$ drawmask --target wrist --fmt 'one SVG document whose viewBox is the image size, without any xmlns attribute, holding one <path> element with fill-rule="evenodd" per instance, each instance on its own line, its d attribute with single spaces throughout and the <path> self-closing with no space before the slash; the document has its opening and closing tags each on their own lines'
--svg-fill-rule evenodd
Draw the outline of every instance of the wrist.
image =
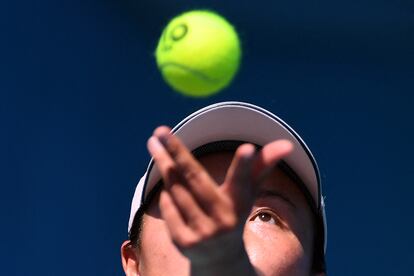
<svg viewBox="0 0 414 276">
<path fill-rule="evenodd" d="M 217 254 L 214 258 L 209 258 L 208 261 L 198 262 L 191 262 L 191 275 L 200 276 L 217 276 L 238 275 L 242 275 L 251 276 L 256 275 L 255 271 L 249 260 L 248 256 L 243 246 L 241 246 L 240 250 L 238 250 L 237 254 L 227 255 L 222 254 L 220 259 Z"/>
<path fill-rule="evenodd" d="M 250 262 L 243 242 L 243 229 L 237 229 L 229 232 L 224 233 L 195 245 L 189 248 L 182 249 L 182 253 L 190 260 L 192 275 L 230 275 L 230 273 L 234 273 L 237 275 L 255 275 L 253 267 Z"/>
</svg>

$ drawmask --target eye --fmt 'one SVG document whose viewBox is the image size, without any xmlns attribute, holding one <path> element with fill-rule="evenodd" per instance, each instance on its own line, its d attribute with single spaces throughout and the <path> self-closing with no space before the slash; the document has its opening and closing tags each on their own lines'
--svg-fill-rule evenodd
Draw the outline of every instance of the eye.
<svg viewBox="0 0 414 276">
<path fill-rule="evenodd" d="M 252 219 L 252 221 L 256 221 L 257 222 L 259 221 L 276 225 L 278 224 L 276 219 L 270 213 L 266 212 L 258 212 Z"/>
<path fill-rule="evenodd" d="M 187 34 L 188 30 L 188 28 L 186 24 L 183 23 L 178 25 L 173 28 L 170 35 L 172 40 L 177 41 L 181 39 Z"/>
</svg>

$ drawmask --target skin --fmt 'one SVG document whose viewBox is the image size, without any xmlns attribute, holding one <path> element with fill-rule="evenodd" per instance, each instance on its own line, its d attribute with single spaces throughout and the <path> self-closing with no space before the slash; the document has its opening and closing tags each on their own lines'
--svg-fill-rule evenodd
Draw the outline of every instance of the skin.
<svg viewBox="0 0 414 276">
<path fill-rule="evenodd" d="M 292 146 L 288 141 L 276 141 L 265 146 L 260 153 L 255 153 L 252 145 L 243 145 L 234 153 L 214 153 L 203 157 L 196 161 L 177 138 L 168 134 L 170 129 L 160 126 L 149 141 L 148 147 L 162 173 L 165 187 L 162 191 L 151 203 L 143 218 L 142 243 L 139 249 L 130 247 L 127 240 L 121 247 L 123 267 L 126 275 L 227 275 L 231 274 L 256 275 L 312 275 L 311 270 L 314 228 L 312 214 L 304 196 L 294 182 L 273 164 L 291 152 Z"/>
</svg>

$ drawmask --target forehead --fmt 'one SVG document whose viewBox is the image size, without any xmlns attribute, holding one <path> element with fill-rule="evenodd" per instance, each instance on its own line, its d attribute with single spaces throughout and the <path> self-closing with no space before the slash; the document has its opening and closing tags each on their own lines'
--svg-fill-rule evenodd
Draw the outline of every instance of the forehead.
<svg viewBox="0 0 414 276">
<path fill-rule="evenodd" d="M 198 158 L 199 162 L 204 166 L 211 176 L 215 179 L 217 183 L 223 183 L 225 176 L 233 158 L 235 152 L 214 152 L 216 153 L 211 153 Z M 297 184 L 285 173 L 279 168 L 276 165 L 260 185 L 260 188 L 265 189 L 282 190 L 293 195 L 297 197 L 303 197 L 302 193 Z"/>
<path fill-rule="evenodd" d="M 231 163 L 232 159 L 234 155 L 234 152 L 226 151 L 224 152 L 217 152 L 206 154 L 198 158 L 198 161 L 202 164 L 217 183 L 221 183 L 223 182 L 228 169 Z"/>
</svg>

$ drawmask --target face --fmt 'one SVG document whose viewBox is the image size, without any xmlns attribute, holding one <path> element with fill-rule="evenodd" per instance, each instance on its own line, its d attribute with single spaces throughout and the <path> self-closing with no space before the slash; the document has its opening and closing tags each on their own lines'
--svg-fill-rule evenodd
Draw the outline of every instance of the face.
<svg viewBox="0 0 414 276">
<path fill-rule="evenodd" d="M 252 211 L 245 223 L 244 234 L 245 247 L 251 262 L 259 275 L 310 275 L 312 259 L 314 230 L 312 214 L 304 196 L 294 182 L 279 169 L 275 169 L 261 185 Z M 169 236 L 167 228 L 160 215 L 158 204 L 158 198 L 155 198 L 144 215 L 141 241 L 141 250 L 135 252 L 139 265 L 140 275 L 190 275 L 190 263 L 176 248 Z M 232 153 L 215 153 L 199 159 L 218 184 L 223 182 L 227 169 L 232 159 Z"/>
</svg>

